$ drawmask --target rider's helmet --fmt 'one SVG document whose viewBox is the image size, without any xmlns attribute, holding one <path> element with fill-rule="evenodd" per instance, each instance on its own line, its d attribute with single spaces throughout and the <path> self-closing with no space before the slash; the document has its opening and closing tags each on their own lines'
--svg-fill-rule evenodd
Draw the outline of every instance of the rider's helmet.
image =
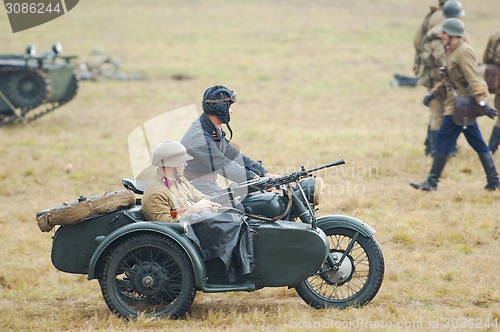
<svg viewBox="0 0 500 332">
<path fill-rule="evenodd" d="M 236 100 L 236 96 L 235 92 L 221 85 L 217 85 L 209 88 L 204 92 L 202 103 L 202 108 L 205 113 L 209 114 L 216 115 L 223 124 L 228 124 L 230 120 L 230 107 Z"/>
<path fill-rule="evenodd" d="M 164 141 L 155 147 L 153 151 L 152 164 L 153 166 L 162 167 L 176 167 L 181 166 L 185 162 L 189 160 L 193 159 L 187 152 L 184 146 L 180 143 L 176 141 Z"/>
<path fill-rule="evenodd" d="M 449 0 L 448 2 L 447 0 L 443 7 L 443 13 L 444 17 L 449 18 L 457 17 L 461 17 L 465 16 L 465 12 L 460 1 L 454 0 Z"/>
<path fill-rule="evenodd" d="M 454 36 L 463 37 L 464 32 L 465 30 L 464 23 L 458 19 L 456 18 L 449 18 L 444 21 L 444 22 L 442 26 L 442 31 L 449 35 L 450 36 Z"/>
</svg>

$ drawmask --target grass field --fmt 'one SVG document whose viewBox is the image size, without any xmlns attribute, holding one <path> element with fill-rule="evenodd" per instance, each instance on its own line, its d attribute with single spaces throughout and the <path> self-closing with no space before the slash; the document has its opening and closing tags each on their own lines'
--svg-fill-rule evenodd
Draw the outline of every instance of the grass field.
<svg viewBox="0 0 500 332">
<path fill-rule="evenodd" d="M 0 128 L 0 330 L 81 330 L 85 331 L 146 330 L 192 331 L 201 330 L 253 331 L 258 330 L 281 331 L 325 328 L 331 330 L 359 329 L 426 330 L 488 330 L 487 322 L 500 324 L 499 234 L 500 193 L 483 191 L 486 181 L 479 159 L 462 136 L 459 140 L 459 155 L 447 164 L 438 192 L 425 193 L 412 190 L 408 182 L 425 180 L 432 160 L 424 156 L 423 142 L 429 114 L 421 102 L 425 88 L 391 88 L 389 83 L 395 72 L 412 75 L 414 34 L 432 1 L 361 0 L 339 1 L 258 0 L 248 1 L 187 0 L 111 1 L 83 0 L 67 14 L 51 22 L 13 35 L 4 10 L 0 15 L 0 53 L 22 53 L 28 43 L 36 43 L 40 52 L 59 40 L 67 54 L 78 54 L 83 62 L 92 47 L 100 47 L 118 58 L 126 72 L 145 75 L 149 80 L 125 82 L 112 81 L 80 82 L 79 94 L 70 103 L 30 124 Z M 198 107 L 204 89 L 215 84 L 224 84 L 239 94 L 231 122 L 235 141 L 247 155 L 260 160 L 274 173 L 294 171 L 302 164 L 311 167 L 344 158 L 348 163 L 337 169 L 319 172 L 326 182 L 327 197 L 318 214 L 340 213 L 354 216 L 373 226 L 386 261 L 386 275 L 380 292 L 367 307 L 342 310 L 315 310 L 307 306 L 292 289 L 278 288 L 248 293 L 198 294 L 187 316 L 178 321 L 141 319 L 130 323 L 117 318 L 105 306 L 97 281 L 57 271 L 50 262 L 51 234 L 41 233 L 34 220 L 38 211 L 76 199 L 80 195 L 90 196 L 121 188 L 120 180 L 132 175 L 127 146 L 128 135 L 140 124 L 163 113 L 194 104 Z M 497 27 L 500 13 L 497 0 L 463 1 L 467 16 L 463 19 L 477 53 L 481 56 L 490 31 Z M 493 121 L 481 117 L 478 122 L 485 138 L 489 138 Z M 500 165 L 499 154 L 494 159 Z"/>
</svg>

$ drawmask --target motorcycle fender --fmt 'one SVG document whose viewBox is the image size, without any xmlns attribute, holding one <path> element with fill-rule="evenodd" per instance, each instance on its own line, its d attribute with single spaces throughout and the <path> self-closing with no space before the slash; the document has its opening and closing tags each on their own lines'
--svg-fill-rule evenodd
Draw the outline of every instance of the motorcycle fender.
<svg viewBox="0 0 500 332">
<path fill-rule="evenodd" d="M 206 269 L 200 254 L 190 240 L 181 234 L 167 223 L 153 222 L 138 222 L 124 226 L 111 233 L 102 240 L 96 249 L 90 261 L 89 269 L 87 278 L 91 280 L 96 278 L 96 267 L 102 255 L 105 251 L 107 249 L 126 238 L 139 234 L 150 233 L 156 233 L 167 237 L 175 241 L 187 254 L 193 266 L 195 277 L 197 287 L 201 288 L 205 285 L 207 277 Z M 178 225 L 172 224 L 172 226 L 176 226 Z M 98 241 L 101 239 L 95 239 Z"/>
<path fill-rule="evenodd" d="M 375 230 L 365 223 L 360 220 L 350 216 L 344 215 L 330 215 L 317 218 L 317 226 L 322 229 L 333 228 L 331 227 L 340 228 L 338 227 L 346 228 L 354 230 L 358 232 L 362 235 L 366 237 L 371 237 L 375 234 Z"/>
</svg>

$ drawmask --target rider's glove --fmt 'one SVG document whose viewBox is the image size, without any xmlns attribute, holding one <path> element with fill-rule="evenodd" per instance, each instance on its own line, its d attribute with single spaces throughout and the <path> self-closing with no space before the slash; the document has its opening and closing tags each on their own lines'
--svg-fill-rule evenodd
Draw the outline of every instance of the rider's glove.
<svg viewBox="0 0 500 332">
<path fill-rule="evenodd" d="M 429 107 L 430 103 L 435 97 L 436 96 L 432 93 L 428 93 L 428 95 L 427 93 L 423 99 L 423 104 L 427 107 Z"/>
<path fill-rule="evenodd" d="M 487 104 L 486 102 L 482 101 L 479 104 L 484 114 L 488 116 L 489 118 L 493 119 L 498 115 L 498 111 Z"/>
</svg>

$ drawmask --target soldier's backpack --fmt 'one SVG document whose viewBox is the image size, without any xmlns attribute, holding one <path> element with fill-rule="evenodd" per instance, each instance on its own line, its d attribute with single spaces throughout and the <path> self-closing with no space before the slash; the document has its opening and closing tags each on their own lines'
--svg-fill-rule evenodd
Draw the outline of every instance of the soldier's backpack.
<svg viewBox="0 0 500 332">
<path fill-rule="evenodd" d="M 101 195 L 88 198 L 81 196 L 78 201 L 73 202 L 38 212 L 36 216 L 38 226 L 42 232 L 49 232 L 56 225 L 74 225 L 82 222 L 87 218 L 96 215 L 104 214 L 116 210 L 130 207 L 135 204 L 135 197 L 134 193 L 128 190 L 123 190 L 112 192 L 106 192 Z"/>
</svg>

